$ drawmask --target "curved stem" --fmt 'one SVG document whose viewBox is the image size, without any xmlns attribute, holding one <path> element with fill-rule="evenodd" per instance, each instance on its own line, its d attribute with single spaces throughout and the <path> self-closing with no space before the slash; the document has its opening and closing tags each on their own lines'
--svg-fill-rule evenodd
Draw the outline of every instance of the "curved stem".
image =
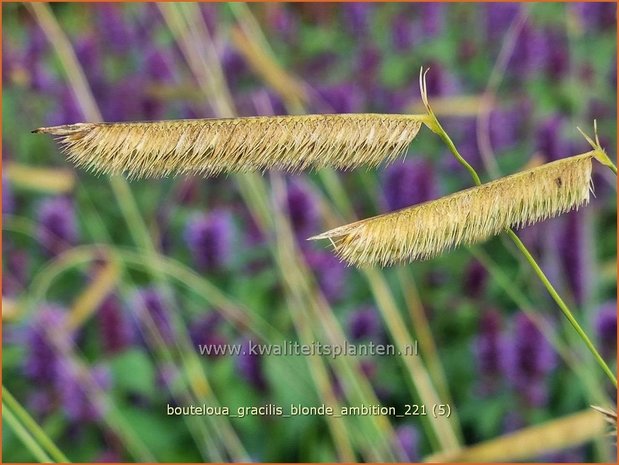
<svg viewBox="0 0 619 465">
<path fill-rule="evenodd" d="M 35 437 L 39 443 L 56 462 L 69 463 L 68 459 L 60 450 L 44 431 L 14 397 L 8 389 L 3 384 L 2 389 L 2 398 L 4 403 L 8 406 L 23 425 L 23 426 L 29 430 L 31 435 Z"/>
<path fill-rule="evenodd" d="M 41 463 L 53 463 L 52 459 L 49 457 L 24 426 L 19 422 L 10 409 L 3 404 L 2 406 L 3 416 L 3 420 L 6 420 L 10 428 L 21 441 L 26 448 L 30 451 L 37 461 Z"/>
<path fill-rule="evenodd" d="M 551 296 L 587 347 L 594 357 L 596 361 L 611 381 L 616 388 L 617 386 L 617 378 L 601 356 L 585 332 L 574 317 L 572 312 L 553 286 L 535 259 L 528 250 L 512 229 L 508 229 L 507 233 L 531 266 Z M 424 82 L 421 87 L 423 100 L 427 110 L 433 121 L 426 123 L 430 129 L 438 135 L 445 143 L 456 158 L 469 172 L 475 184 L 480 186 L 481 182 L 479 176 L 472 166 L 461 156 L 451 139 L 442 127 L 429 105 L 426 96 Z M 611 163 L 606 165 L 617 174 L 616 166 Z"/>
</svg>

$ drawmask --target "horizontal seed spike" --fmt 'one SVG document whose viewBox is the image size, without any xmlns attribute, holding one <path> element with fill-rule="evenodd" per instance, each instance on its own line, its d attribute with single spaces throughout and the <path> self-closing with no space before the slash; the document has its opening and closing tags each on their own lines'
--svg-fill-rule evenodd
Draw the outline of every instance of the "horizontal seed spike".
<svg viewBox="0 0 619 465">
<path fill-rule="evenodd" d="M 459 245 L 479 243 L 511 227 L 520 228 L 574 209 L 588 202 L 591 186 L 592 152 L 590 152 L 543 165 L 444 197 L 400 210 L 342 226 L 313 237 L 309 239 L 330 239 L 338 256 L 345 261 L 357 265 L 385 265 L 429 259 Z"/>
<path fill-rule="evenodd" d="M 32 132 L 50 134 L 57 139 L 70 161 L 79 167 L 105 174 L 127 174 L 130 178 L 157 177 L 178 174 L 195 174 L 210 176 L 222 173 L 260 171 L 274 169 L 296 172 L 305 169 L 328 167 L 346 170 L 363 165 L 375 167 L 381 163 L 391 161 L 404 153 L 426 119 L 424 115 L 356 114 L 283 116 L 120 123 L 82 123 L 38 129 Z"/>
</svg>

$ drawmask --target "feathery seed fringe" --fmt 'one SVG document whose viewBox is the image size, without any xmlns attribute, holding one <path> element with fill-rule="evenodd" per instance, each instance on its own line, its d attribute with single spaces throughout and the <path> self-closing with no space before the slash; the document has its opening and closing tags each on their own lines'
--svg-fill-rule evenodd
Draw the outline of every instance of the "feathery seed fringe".
<svg viewBox="0 0 619 465">
<path fill-rule="evenodd" d="M 591 185 L 592 151 L 584 154 L 560 160 L 455 193 L 445 197 L 339 227 L 311 238 L 331 240 L 337 255 L 342 259 L 354 265 L 375 264 L 386 266 L 397 263 L 429 259 L 459 245 L 478 243 L 511 227 L 520 228 L 574 209 L 588 202 Z"/>
<path fill-rule="evenodd" d="M 229 172 L 246 172 L 273 169 L 295 172 L 311 168 L 331 167 L 346 170 L 363 165 L 375 167 L 384 161 L 389 162 L 403 154 L 427 117 L 422 115 L 361 114 L 327 114 L 317 115 L 231 118 L 119 123 L 82 123 L 38 129 L 32 132 L 51 134 L 60 143 L 69 160 L 79 167 L 105 174 L 127 174 L 130 178 L 159 177 L 175 174 L 191 174 L 211 176 Z"/>
</svg>

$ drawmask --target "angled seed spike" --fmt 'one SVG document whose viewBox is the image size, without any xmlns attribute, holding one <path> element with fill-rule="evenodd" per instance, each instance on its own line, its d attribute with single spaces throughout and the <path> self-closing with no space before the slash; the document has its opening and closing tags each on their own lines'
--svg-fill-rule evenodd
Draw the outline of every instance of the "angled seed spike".
<svg viewBox="0 0 619 465">
<path fill-rule="evenodd" d="M 33 132 L 53 135 L 61 145 L 69 160 L 79 167 L 106 174 L 126 174 L 132 178 L 165 176 L 179 174 L 217 175 L 221 173 L 259 171 L 274 169 L 294 172 L 306 169 L 329 167 L 346 170 L 363 165 L 375 167 L 381 163 L 391 161 L 403 154 L 428 116 L 423 115 L 362 114 L 313 115 L 182 120 L 122 123 L 83 123 L 38 129 Z"/>
<path fill-rule="evenodd" d="M 355 265 L 377 265 L 385 266 L 398 263 L 429 259 L 459 245 L 478 243 L 511 227 L 519 228 L 566 212 L 588 202 L 591 184 L 592 152 L 564 159 L 521 172 L 435 200 L 339 227 L 309 239 L 330 239 L 334 245 L 335 252 L 341 259 Z"/>
</svg>

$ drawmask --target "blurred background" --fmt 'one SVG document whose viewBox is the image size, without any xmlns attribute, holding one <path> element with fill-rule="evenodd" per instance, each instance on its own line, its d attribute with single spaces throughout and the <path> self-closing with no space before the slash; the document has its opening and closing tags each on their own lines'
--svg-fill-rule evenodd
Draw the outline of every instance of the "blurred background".
<svg viewBox="0 0 619 465">
<path fill-rule="evenodd" d="M 3 164 L 2 211 L 3 384 L 71 461 L 418 461 L 431 454 L 484 441 L 588 409 L 588 405 L 615 406 L 617 394 L 510 242 L 498 237 L 478 247 L 459 249 L 431 261 L 380 270 L 358 270 L 339 263 L 326 245 L 304 239 L 339 224 L 432 199 L 471 185 L 470 179 L 435 135 L 423 128 L 404 159 L 374 172 L 243 175 L 205 179 L 189 177 L 133 182 L 74 170 L 51 139 L 29 133 L 35 127 L 86 121 L 120 121 L 299 113 L 368 112 L 421 113 L 417 74 L 427 66 L 430 102 L 461 152 L 486 180 L 589 150 L 576 126 L 591 134 L 595 118 L 602 143 L 615 160 L 616 134 L 616 7 L 615 3 L 529 4 L 61 4 L 28 6 L 12 2 L 2 7 Z M 594 164 L 595 197 L 588 207 L 518 232 L 610 365 L 616 367 L 616 178 Z M 362 416 L 338 419 L 316 416 L 281 417 L 167 416 L 166 405 L 256 406 L 269 405 L 362 405 L 449 404 L 450 418 Z M 311 357 L 201 356 L 195 346 L 255 343 L 303 342 L 419 344 L 419 357 Z M 536 461 L 616 461 L 614 440 L 599 433 L 581 445 L 528 454 Z M 31 451 L 3 424 L 3 457 L 5 462 L 34 461 Z"/>
</svg>

